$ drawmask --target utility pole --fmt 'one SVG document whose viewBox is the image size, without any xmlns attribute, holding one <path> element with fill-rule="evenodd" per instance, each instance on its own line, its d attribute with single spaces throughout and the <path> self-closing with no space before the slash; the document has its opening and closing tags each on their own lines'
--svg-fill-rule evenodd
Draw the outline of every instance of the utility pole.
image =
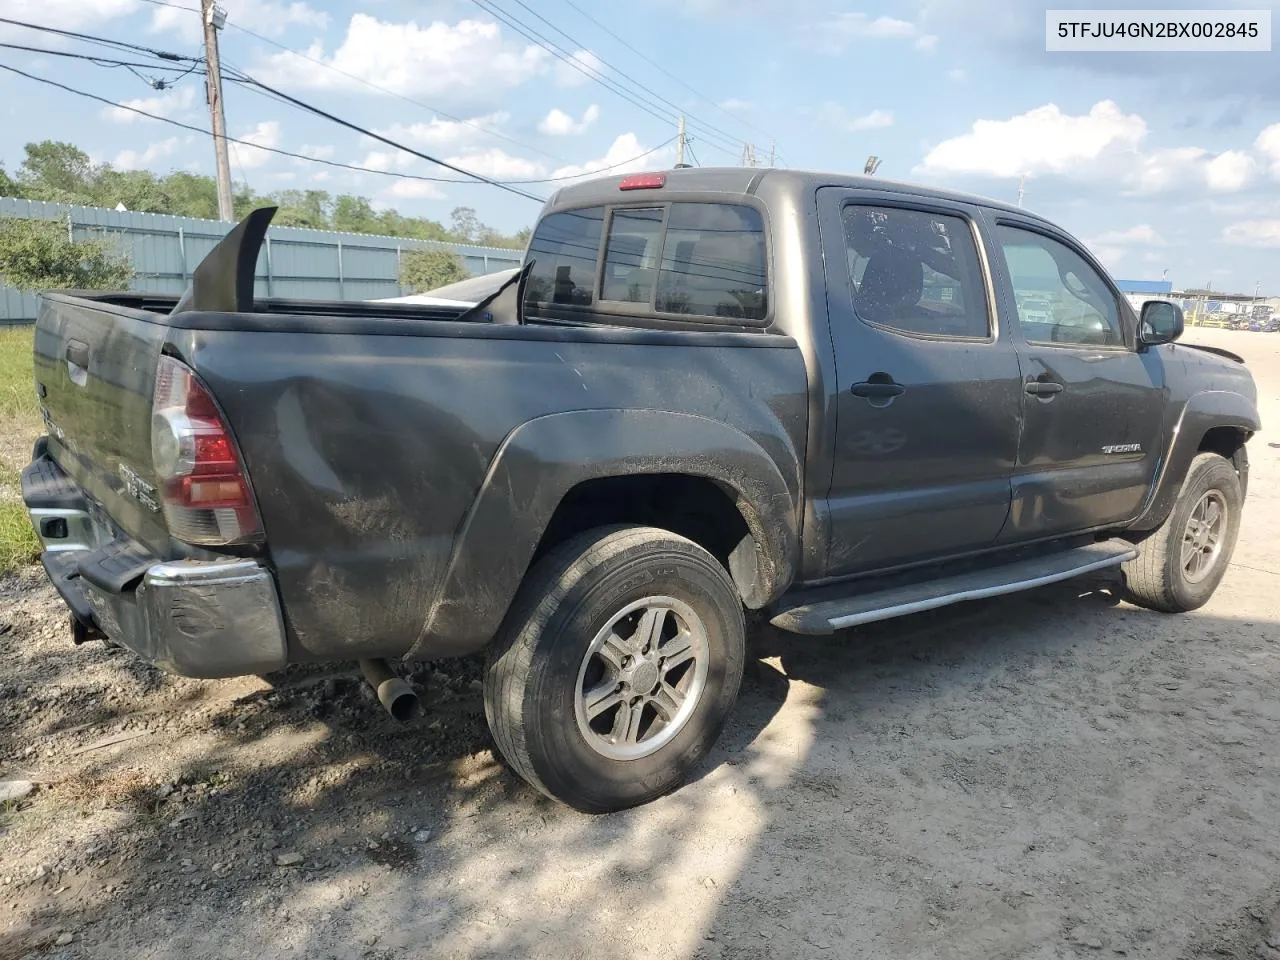
<svg viewBox="0 0 1280 960">
<path fill-rule="evenodd" d="M 216 161 L 216 176 L 219 218 L 229 222 L 234 220 L 234 211 L 223 103 L 217 32 L 225 23 L 226 13 L 216 6 L 213 0 L 201 0 L 201 13 L 203 26 L 207 72 L 207 97 L 210 109 Z"/>
<path fill-rule="evenodd" d="M 675 167 L 680 168 L 685 166 L 685 145 L 686 141 L 685 122 L 685 116 L 681 114 L 678 121 L 678 128 L 676 158 Z"/>
<path fill-rule="evenodd" d="M 776 152 L 776 141 L 771 141 L 768 167 L 772 168 L 775 166 Z"/>
<path fill-rule="evenodd" d="M 1017 206 L 1022 208 L 1025 190 L 1025 182 L 1026 176 L 1024 174 L 1020 176 L 1017 197 Z"/>
</svg>

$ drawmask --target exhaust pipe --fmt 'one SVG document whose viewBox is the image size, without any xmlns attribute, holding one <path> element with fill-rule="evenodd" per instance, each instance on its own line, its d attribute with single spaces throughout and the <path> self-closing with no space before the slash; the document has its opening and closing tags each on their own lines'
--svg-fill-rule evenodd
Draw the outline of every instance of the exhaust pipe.
<svg viewBox="0 0 1280 960">
<path fill-rule="evenodd" d="M 418 696 L 412 687 L 403 679 L 393 672 L 388 661 L 384 658 L 359 660 L 359 664 L 364 678 L 375 691 L 379 700 L 391 716 L 398 721 L 405 722 L 414 716 L 418 707 Z"/>
</svg>

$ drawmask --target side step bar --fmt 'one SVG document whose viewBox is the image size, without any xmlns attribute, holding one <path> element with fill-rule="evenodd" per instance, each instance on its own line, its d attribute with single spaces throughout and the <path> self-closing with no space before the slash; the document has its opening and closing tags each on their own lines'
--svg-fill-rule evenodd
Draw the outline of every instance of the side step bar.
<svg viewBox="0 0 1280 960">
<path fill-rule="evenodd" d="M 926 581 L 795 605 L 777 610 L 771 620 L 773 625 L 786 631 L 803 634 L 829 634 L 847 627 L 916 613 L 965 601 L 981 599 L 1031 589 L 1119 565 L 1137 556 L 1138 551 L 1131 543 L 1117 539 L 1073 548 L 1061 552 Z"/>
</svg>

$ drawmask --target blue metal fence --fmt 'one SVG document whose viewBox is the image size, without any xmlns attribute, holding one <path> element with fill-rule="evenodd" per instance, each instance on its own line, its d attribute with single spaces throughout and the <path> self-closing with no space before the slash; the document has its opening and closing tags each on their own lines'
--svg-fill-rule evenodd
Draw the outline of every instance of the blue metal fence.
<svg viewBox="0 0 1280 960">
<path fill-rule="evenodd" d="M 471 275 L 487 274 L 519 265 L 521 251 L 443 242 L 272 226 L 258 262 L 256 292 L 260 296 L 312 299 L 366 300 L 408 294 L 399 284 L 400 260 L 405 251 L 420 249 L 448 249 L 456 252 Z M 61 222 L 72 238 L 107 237 L 131 260 L 136 274 L 131 289 L 157 293 L 180 294 L 188 284 L 191 272 L 231 226 L 219 221 L 49 203 L 0 197 L 0 217 L 38 218 Z M 0 284 L 0 324 L 33 322 L 37 308 L 37 297 Z"/>
</svg>

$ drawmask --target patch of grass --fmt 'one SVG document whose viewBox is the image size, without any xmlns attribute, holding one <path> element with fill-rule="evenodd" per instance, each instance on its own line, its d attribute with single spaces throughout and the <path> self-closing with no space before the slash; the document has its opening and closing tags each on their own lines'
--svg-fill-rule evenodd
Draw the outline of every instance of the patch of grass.
<svg viewBox="0 0 1280 960">
<path fill-rule="evenodd" d="M 0 426 L 17 419 L 34 419 L 38 414 L 32 370 L 33 327 L 0 328 Z"/>
<path fill-rule="evenodd" d="M 19 500 L 15 501 L 5 497 L 0 503 L 0 574 L 15 571 L 39 558 L 40 551 L 40 543 L 27 515 L 24 505 Z"/>
<path fill-rule="evenodd" d="M 32 364 L 33 327 L 0 328 L 0 447 L 9 448 L 11 439 L 25 455 L 32 440 L 38 431 L 38 409 L 33 385 Z M 40 549 L 39 541 L 29 521 L 21 500 L 19 471 L 0 454 L 0 574 L 15 570 L 37 559 Z"/>
</svg>

